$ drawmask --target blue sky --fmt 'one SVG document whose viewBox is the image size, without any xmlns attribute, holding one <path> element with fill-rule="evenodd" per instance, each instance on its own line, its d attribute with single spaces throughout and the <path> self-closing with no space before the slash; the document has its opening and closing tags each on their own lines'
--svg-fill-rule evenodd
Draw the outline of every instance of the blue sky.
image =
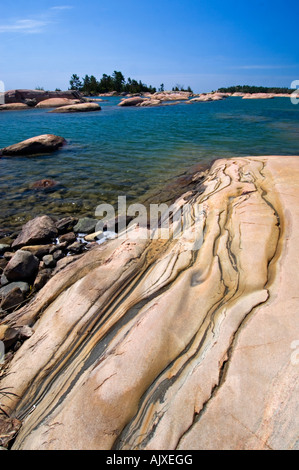
<svg viewBox="0 0 299 470">
<path fill-rule="evenodd" d="M 87 0 L 83 1 L 67 0 L 57 1 L 16 0 L 0 4 L 0 80 L 4 81 L 6 89 L 43 87 L 47 89 L 68 89 L 70 76 L 75 72 L 81 77 L 87 74 L 101 78 L 103 73 L 112 74 L 114 70 L 121 70 L 126 78 L 131 77 L 157 87 L 163 82 L 167 90 L 176 85 L 190 86 L 195 92 L 208 91 L 223 86 L 242 84 L 289 87 L 293 80 L 299 79 L 299 60 L 298 37 L 299 1 L 271 1 L 253 0 L 249 2 L 215 0 L 153 0 L 149 2 L 132 0 Z"/>
</svg>

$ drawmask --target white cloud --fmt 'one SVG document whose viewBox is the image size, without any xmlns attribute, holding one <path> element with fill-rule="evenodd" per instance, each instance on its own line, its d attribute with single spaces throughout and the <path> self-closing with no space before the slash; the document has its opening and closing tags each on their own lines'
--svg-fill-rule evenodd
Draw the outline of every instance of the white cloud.
<svg viewBox="0 0 299 470">
<path fill-rule="evenodd" d="M 1 25 L 0 23 L 0 33 L 9 33 L 13 32 L 26 33 L 38 33 L 42 32 L 43 28 L 49 23 L 46 21 L 37 20 L 29 19 L 24 19 L 22 20 L 18 20 L 13 23 L 9 24 Z"/>
</svg>

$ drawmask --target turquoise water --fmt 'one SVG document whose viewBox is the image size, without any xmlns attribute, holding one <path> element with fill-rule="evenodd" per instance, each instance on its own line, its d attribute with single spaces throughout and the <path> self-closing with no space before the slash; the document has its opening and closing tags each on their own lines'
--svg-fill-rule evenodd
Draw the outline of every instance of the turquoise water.
<svg viewBox="0 0 299 470">
<path fill-rule="evenodd" d="M 42 213 L 60 216 L 71 214 L 78 216 L 88 215 L 93 216 L 97 205 L 104 202 L 115 204 L 119 195 L 126 195 L 129 202 L 137 200 L 151 190 L 162 187 L 195 163 L 207 163 L 216 158 L 250 155 L 299 155 L 299 106 L 292 105 L 288 98 L 276 98 L 272 100 L 243 100 L 239 98 L 229 98 L 222 101 L 147 108 L 126 108 L 118 107 L 119 98 L 112 97 L 101 103 L 102 111 L 92 113 L 64 114 L 49 113 L 45 110 L 31 109 L 24 111 L 0 112 L 0 148 L 40 134 L 51 133 L 65 137 L 68 143 L 64 148 L 53 154 L 45 156 L 0 158 L 0 229 L 18 228 L 29 219 Z M 50 190 L 35 190 L 30 187 L 35 182 L 44 178 L 56 180 L 57 185 Z"/>
</svg>

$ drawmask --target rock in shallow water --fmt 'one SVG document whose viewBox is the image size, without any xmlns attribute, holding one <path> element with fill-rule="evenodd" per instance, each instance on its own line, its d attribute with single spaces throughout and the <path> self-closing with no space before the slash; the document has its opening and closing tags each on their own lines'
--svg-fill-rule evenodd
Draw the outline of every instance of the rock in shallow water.
<svg viewBox="0 0 299 470">
<path fill-rule="evenodd" d="M 51 134 L 46 134 L 34 137 L 33 137 L 19 143 L 0 149 L 0 155 L 7 156 L 33 155 L 40 154 L 50 153 L 55 151 L 61 147 L 66 143 L 65 138 Z"/>
<path fill-rule="evenodd" d="M 56 238 L 58 233 L 54 220 L 50 217 L 45 215 L 33 219 L 28 222 L 22 227 L 22 231 L 14 241 L 12 245 L 13 248 L 19 248 L 31 244 L 40 244 L 49 242 Z"/>
<path fill-rule="evenodd" d="M 5 409 L 24 422 L 14 444 L 13 449 L 262 449 L 288 449 L 297 447 L 298 414 L 297 409 L 298 383 L 296 346 L 299 335 L 297 316 L 299 275 L 297 267 L 299 212 L 297 189 L 299 182 L 299 157 L 250 157 L 216 161 L 198 192 L 187 193 L 173 204 L 172 211 L 182 217 L 181 207 L 188 209 L 192 216 L 186 231 L 173 238 L 148 239 L 148 230 L 135 231 L 135 239 L 116 239 L 93 249 L 60 270 L 28 305 L 8 316 L 0 325 L 0 339 L 11 326 L 33 325 L 34 333 L 19 349 L 9 367 L 7 376 L 1 381 L 1 387 L 11 387 L 16 396 L 2 400 Z"/>
</svg>

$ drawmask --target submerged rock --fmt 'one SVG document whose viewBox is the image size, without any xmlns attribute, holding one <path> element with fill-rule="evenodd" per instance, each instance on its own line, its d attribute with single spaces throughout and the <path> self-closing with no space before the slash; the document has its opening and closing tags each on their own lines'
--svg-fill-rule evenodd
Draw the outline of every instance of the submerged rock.
<svg viewBox="0 0 299 470">
<path fill-rule="evenodd" d="M 0 155 L 9 156 L 30 155 L 50 153 L 55 151 L 61 147 L 66 143 L 65 138 L 51 134 L 45 134 L 39 136 L 33 137 L 19 143 L 0 149 Z"/>
</svg>

